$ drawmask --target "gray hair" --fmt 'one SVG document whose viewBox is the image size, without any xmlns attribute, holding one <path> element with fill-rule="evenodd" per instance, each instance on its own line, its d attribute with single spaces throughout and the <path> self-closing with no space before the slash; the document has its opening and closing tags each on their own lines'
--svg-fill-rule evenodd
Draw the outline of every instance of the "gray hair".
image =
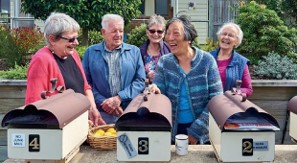
<svg viewBox="0 0 297 163">
<path fill-rule="evenodd" d="M 238 45 L 235 46 L 236 49 L 242 42 L 243 36 L 243 32 L 238 24 L 236 24 L 232 22 L 228 22 L 228 23 L 223 24 L 223 26 L 219 29 L 217 33 L 216 32 L 218 39 L 224 29 L 228 27 L 234 27 L 237 31 L 236 36 L 238 40 Z"/>
<path fill-rule="evenodd" d="M 46 20 L 45 22 L 44 33 L 45 40 L 47 45 L 49 44 L 49 41 L 47 37 L 49 35 L 53 35 L 56 37 L 61 36 L 62 33 L 69 31 L 78 31 L 80 30 L 80 26 L 79 25 L 73 18 L 66 14 L 54 12 L 50 14 L 50 15 Z"/>
<path fill-rule="evenodd" d="M 107 29 L 108 27 L 108 22 L 111 21 L 115 21 L 120 22 L 124 24 L 124 20 L 122 16 L 115 14 L 105 14 L 102 18 L 102 20 L 101 25 L 103 29 Z"/>
<path fill-rule="evenodd" d="M 161 15 L 157 15 L 153 14 L 155 15 L 150 16 L 150 18 L 147 23 L 147 29 L 148 29 L 152 26 L 156 24 L 161 25 L 164 31 L 165 27 L 166 20 Z"/>
<path fill-rule="evenodd" d="M 192 43 L 198 35 L 196 30 L 193 24 L 191 23 L 189 18 L 187 18 L 189 17 L 185 15 L 181 15 L 177 17 L 175 17 L 173 18 L 168 21 L 166 25 L 166 32 L 168 28 L 172 23 L 173 23 L 177 21 L 177 22 L 181 22 L 183 24 L 184 30 L 184 40 L 187 41 L 191 41 L 191 45 Z"/>
</svg>

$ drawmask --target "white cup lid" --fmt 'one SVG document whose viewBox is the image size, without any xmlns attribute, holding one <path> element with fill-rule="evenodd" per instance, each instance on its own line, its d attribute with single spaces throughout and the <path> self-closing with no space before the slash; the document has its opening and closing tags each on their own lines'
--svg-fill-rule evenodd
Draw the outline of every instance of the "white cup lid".
<svg viewBox="0 0 297 163">
<path fill-rule="evenodd" d="M 184 140 L 188 139 L 188 136 L 184 134 L 179 134 L 174 137 L 179 140 Z"/>
</svg>

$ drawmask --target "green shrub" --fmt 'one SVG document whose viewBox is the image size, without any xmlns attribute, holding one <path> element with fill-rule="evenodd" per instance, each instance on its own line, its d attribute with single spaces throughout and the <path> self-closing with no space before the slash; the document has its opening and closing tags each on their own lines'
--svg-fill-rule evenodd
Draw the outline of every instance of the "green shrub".
<svg viewBox="0 0 297 163">
<path fill-rule="evenodd" d="M 76 49 L 81 59 L 82 59 L 84 54 L 87 47 L 87 46 L 80 45 L 76 47 Z"/>
<path fill-rule="evenodd" d="M 263 56 L 264 59 L 260 61 L 259 61 L 258 65 L 254 65 L 254 76 L 258 76 L 259 78 L 272 79 L 297 79 L 297 64 L 292 61 L 289 57 L 285 56 L 280 56 L 279 54 L 275 53 L 270 53 L 266 56 Z"/>
<path fill-rule="evenodd" d="M 290 29 L 286 26 L 285 26 L 283 21 L 278 16 L 275 11 L 267 9 L 265 5 L 258 5 L 255 1 L 251 1 L 249 4 L 241 6 L 239 9 L 240 13 L 236 20 L 243 30 L 244 36 L 242 43 L 238 50 L 240 53 L 245 55 L 249 58 L 253 55 L 254 60 L 258 60 L 262 56 L 266 55 L 270 52 L 274 52 L 282 55 L 283 56 L 287 55 L 296 59 L 297 59 L 297 55 L 295 51 L 295 47 L 297 46 L 297 32 L 295 28 Z"/>
<path fill-rule="evenodd" d="M 5 79 L 26 79 L 27 76 L 26 75 L 28 67 L 29 64 L 24 64 L 26 65 L 22 66 L 15 64 L 14 68 L 10 68 L 9 70 L 3 71 L 0 70 L 0 78 Z"/>
<path fill-rule="evenodd" d="M 13 38 L 10 34 L 10 30 L 5 27 L 1 26 L 0 29 L 0 57 L 6 68 L 7 67 L 12 67 L 16 64 L 14 63 L 21 63 L 23 59 L 23 57 L 19 50 Z"/>
<path fill-rule="evenodd" d="M 43 40 L 43 34 L 39 31 L 34 28 L 24 27 L 22 27 L 10 30 L 4 27 L 1 27 L 0 32 L 0 58 L 2 58 L 6 64 L 7 67 L 13 67 L 15 64 L 20 65 L 25 65 L 30 54 L 35 53 L 36 50 L 41 47 L 41 43 Z"/>
<path fill-rule="evenodd" d="M 206 44 L 202 46 L 201 45 L 201 49 L 208 52 L 216 49 L 217 47 L 218 49 L 218 41 L 214 41 L 213 39 L 207 38 L 206 40 Z"/>
<path fill-rule="evenodd" d="M 127 43 L 134 45 L 138 47 L 142 45 L 147 39 L 146 32 L 146 23 L 145 25 L 144 23 L 139 26 L 138 26 L 131 30 L 131 31 L 128 35 Z"/>
<path fill-rule="evenodd" d="M 88 37 L 88 44 L 90 45 L 97 44 L 103 40 L 103 37 L 100 31 L 91 30 L 90 32 L 89 30 Z"/>
</svg>

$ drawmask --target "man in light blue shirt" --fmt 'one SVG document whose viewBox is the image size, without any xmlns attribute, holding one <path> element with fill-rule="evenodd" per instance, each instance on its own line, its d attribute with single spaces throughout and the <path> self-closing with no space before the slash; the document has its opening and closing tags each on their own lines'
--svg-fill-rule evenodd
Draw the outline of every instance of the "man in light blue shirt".
<svg viewBox="0 0 297 163">
<path fill-rule="evenodd" d="M 100 111 L 102 117 L 107 124 L 114 123 L 133 98 L 142 92 L 145 86 L 145 71 L 139 48 L 133 45 L 123 43 L 124 29 L 124 21 L 121 16 L 114 14 L 105 14 L 102 19 L 102 27 L 101 32 L 105 40 L 98 44 L 93 45 L 87 48 L 83 58 L 83 67 L 88 81 L 92 88 L 98 110 Z"/>
</svg>

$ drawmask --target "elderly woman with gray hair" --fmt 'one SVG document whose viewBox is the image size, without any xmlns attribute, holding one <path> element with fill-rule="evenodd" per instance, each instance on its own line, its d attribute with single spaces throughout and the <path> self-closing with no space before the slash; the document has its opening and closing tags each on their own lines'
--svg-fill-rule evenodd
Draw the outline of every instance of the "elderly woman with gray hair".
<svg viewBox="0 0 297 163">
<path fill-rule="evenodd" d="M 253 92 L 252 84 L 251 83 L 251 79 L 248 67 L 249 63 L 249 60 L 235 51 L 234 49 L 238 47 L 241 43 L 243 38 L 243 33 L 240 27 L 234 23 L 230 22 L 226 23 L 218 30 L 217 35 L 219 42 L 219 48 L 215 50 L 210 52 L 213 55 L 217 62 L 219 71 L 221 78 L 224 90 L 225 91 L 231 90 L 232 88 L 237 87 L 236 81 L 241 80 L 241 85 L 240 92 L 238 92 L 247 96 L 251 96 Z"/>
<path fill-rule="evenodd" d="M 221 81 L 215 60 L 209 53 L 201 50 L 191 45 L 197 36 L 197 33 L 195 28 L 187 17 L 183 15 L 180 16 L 173 18 L 167 22 L 166 28 L 165 39 L 169 46 L 171 53 L 168 54 L 161 57 L 158 63 L 154 80 L 151 86 L 151 91 L 157 93 L 161 93 L 165 95 L 170 99 L 172 106 L 172 122 L 173 126 L 172 131 L 172 143 L 175 139 L 174 137 L 178 134 L 185 134 L 189 136 L 190 144 L 202 144 L 209 143 L 208 130 L 208 112 L 207 105 L 210 99 L 215 96 L 223 93 Z"/>
<path fill-rule="evenodd" d="M 148 21 L 147 24 L 146 34 L 148 39 L 147 40 L 144 44 L 140 46 L 140 49 L 145 68 L 147 78 L 151 81 L 153 80 L 155 73 L 155 69 L 158 62 L 159 58 L 165 54 L 169 53 L 170 51 L 167 43 L 163 41 L 164 36 L 165 32 L 165 25 L 166 21 L 165 21 L 164 17 L 163 17 L 159 15 L 152 15 Z"/>
<path fill-rule="evenodd" d="M 45 20 L 44 34 L 46 45 L 35 53 L 32 58 L 27 73 L 27 87 L 25 100 L 25 104 L 29 104 L 41 100 L 41 91 L 48 91 L 52 89 L 51 79 L 57 79 L 56 86 L 62 86 L 66 89 L 73 89 L 75 92 L 83 94 L 88 98 L 91 104 L 91 107 L 89 111 L 89 119 L 96 125 L 106 124 L 102 118 L 96 107 L 91 87 L 87 82 L 80 58 L 75 48 L 79 44 L 77 39 L 80 28 L 79 24 L 72 18 L 70 16 L 63 13 L 53 13 Z"/>
</svg>

